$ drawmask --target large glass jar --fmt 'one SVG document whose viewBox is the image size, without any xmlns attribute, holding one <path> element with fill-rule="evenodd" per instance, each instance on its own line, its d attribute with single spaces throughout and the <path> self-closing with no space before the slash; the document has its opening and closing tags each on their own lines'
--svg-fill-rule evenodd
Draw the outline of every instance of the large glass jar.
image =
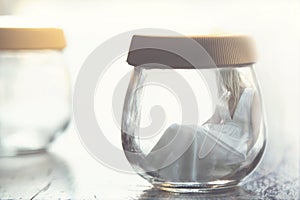
<svg viewBox="0 0 300 200">
<path fill-rule="evenodd" d="M 39 152 L 45 150 L 56 137 L 60 133 L 67 127 L 70 119 L 70 84 L 69 75 L 62 56 L 62 51 L 65 46 L 65 38 L 62 30 L 55 28 L 2 28 L 0 30 L 0 156 L 11 156 Z"/>
<path fill-rule="evenodd" d="M 165 190 L 179 192 L 204 192 L 213 189 L 230 187 L 238 184 L 253 171 L 260 161 L 264 152 L 266 143 L 266 133 L 260 88 L 254 70 L 254 64 L 256 60 L 255 48 L 251 38 L 243 35 L 205 35 L 193 37 L 175 37 L 133 36 L 127 62 L 135 67 L 134 68 L 125 99 L 122 121 L 122 144 L 126 156 L 135 171 L 155 186 Z"/>
</svg>

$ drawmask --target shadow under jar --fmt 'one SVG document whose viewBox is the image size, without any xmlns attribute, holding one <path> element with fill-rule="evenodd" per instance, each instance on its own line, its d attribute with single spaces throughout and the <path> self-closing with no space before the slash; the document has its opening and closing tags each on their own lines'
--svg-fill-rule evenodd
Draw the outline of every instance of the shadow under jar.
<svg viewBox="0 0 300 200">
<path fill-rule="evenodd" d="M 70 82 L 69 75 L 62 56 L 62 51 L 65 46 L 65 38 L 62 30 L 55 28 L 0 28 L 0 156 L 13 156 L 23 154 L 34 153 L 46 150 L 49 145 L 56 137 L 60 133 L 67 127 L 70 119 Z"/>
<path fill-rule="evenodd" d="M 253 171 L 260 161 L 264 152 L 266 143 L 266 133 L 260 88 L 254 70 L 256 59 L 254 44 L 250 37 L 242 35 L 203 35 L 205 36 L 186 37 L 133 36 L 127 62 L 134 67 L 124 103 L 122 122 L 122 146 L 128 160 L 136 172 L 155 186 L 164 190 L 176 192 L 207 192 L 232 187 L 238 184 Z"/>
</svg>

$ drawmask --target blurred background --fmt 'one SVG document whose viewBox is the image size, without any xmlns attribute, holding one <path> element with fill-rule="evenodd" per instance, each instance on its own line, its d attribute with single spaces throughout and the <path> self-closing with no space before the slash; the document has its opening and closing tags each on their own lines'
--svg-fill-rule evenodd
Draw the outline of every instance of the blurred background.
<svg viewBox="0 0 300 200">
<path fill-rule="evenodd" d="M 257 45 L 259 59 L 256 65 L 256 70 L 263 94 L 267 119 L 269 143 L 266 156 L 271 155 L 275 149 L 282 149 L 272 159 L 274 160 L 273 167 L 288 153 L 284 150 L 289 146 L 299 147 L 300 93 L 300 26 L 297 22 L 300 18 L 300 1 L 296 0 L 265 0 L 261 1 L 233 0 L 224 1 L 218 0 L 192 0 L 188 1 L 176 0 L 161 1 L 157 0 L 147 1 L 129 0 L 125 1 L 115 0 L 0 0 L 0 15 L 16 15 L 22 18 L 31 19 L 40 23 L 53 24 L 64 29 L 67 41 L 67 47 L 64 51 L 65 58 L 68 65 L 73 85 L 82 64 L 90 53 L 99 45 L 106 40 L 117 34 L 139 28 L 160 28 L 169 29 L 187 35 L 193 35 L 217 32 L 249 34 L 254 37 Z M 68 155 L 66 159 L 70 159 L 75 163 L 79 164 L 78 157 L 89 157 L 80 143 L 73 122 L 64 136 L 51 147 L 51 151 Z M 125 63 L 126 56 L 124 56 L 114 65 L 119 69 L 113 74 L 112 81 L 118 82 L 124 75 L 133 68 Z M 99 173 L 99 177 L 104 177 L 103 171 L 112 171 L 96 163 L 92 165 L 81 165 L 90 171 L 84 173 L 87 180 L 95 173 Z M 113 130 L 111 134 L 120 139 L 120 133 L 112 115 L 107 117 L 107 121 Z M 295 151 L 294 158 L 299 165 L 299 151 Z M 90 190 L 96 189 L 96 185 L 84 186 Z M 115 84 L 107 85 L 112 91 Z M 83 173 L 74 169 L 74 173 Z M 120 141 L 116 141 L 116 145 L 120 145 Z M 129 184 L 134 184 L 135 179 Z"/>
</svg>

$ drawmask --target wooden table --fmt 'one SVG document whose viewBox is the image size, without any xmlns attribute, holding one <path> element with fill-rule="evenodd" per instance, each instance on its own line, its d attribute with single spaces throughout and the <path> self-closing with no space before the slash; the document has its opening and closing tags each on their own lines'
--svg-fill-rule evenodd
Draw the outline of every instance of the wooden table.
<svg viewBox="0 0 300 200">
<path fill-rule="evenodd" d="M 255 172 L 249 177 L 245 183 L 231 190 L 212 194 L 178 194 L 165 192 L 152 188 L 150 184 L 138 175 L 120 173 L 104 166 L 95 160 L 86 152 L 74 130 L 70 129 L 67 133 L 62 136 L 50 149 L 48 153 L 10 158 L 0 158 L 0 199 L 102 199 L 106 200 L 115 199 L 121 200 L 130 199 L 235 199 L 299 199 L 299 159 L 298 144 L 296 140 L 294 144 L 285 145 L 285 149 L 280 148 L 275 152 L 271 152 L 266 154 L 262 162 Z"/>
</svg>

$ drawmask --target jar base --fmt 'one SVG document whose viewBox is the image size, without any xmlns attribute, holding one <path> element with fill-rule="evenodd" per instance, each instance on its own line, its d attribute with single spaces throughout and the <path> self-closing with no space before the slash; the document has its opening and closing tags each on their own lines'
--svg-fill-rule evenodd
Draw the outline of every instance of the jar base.
<svg viewBox="0 0 300 200">
<path fill-rule="evenodd" d="M 219 181 L 205 182 L 207 183 L 191 182 L 186 182 L 182 183 L 178 182 L 165 182 L 161 183 L 157 182 L 153 182 L 154 187 L 161 190 L 169 192 L 182 193 L 209 193 L 222 192 L 233 189 L 237 186 L 239 182 L 235 180 L 217 180 Z"/>
<path fill-rule="evenodd" d="M 46 152 L 47 152 L 47 148 L 45 147 L 46 148 L 34 149 L 22 149 L 6 150 L 1 150 L 1 147 L 0 150 L 0 158 L 3 157 L 10 157 L 23 156 L 35 154 L 42 154 Z"/>
</svg>

